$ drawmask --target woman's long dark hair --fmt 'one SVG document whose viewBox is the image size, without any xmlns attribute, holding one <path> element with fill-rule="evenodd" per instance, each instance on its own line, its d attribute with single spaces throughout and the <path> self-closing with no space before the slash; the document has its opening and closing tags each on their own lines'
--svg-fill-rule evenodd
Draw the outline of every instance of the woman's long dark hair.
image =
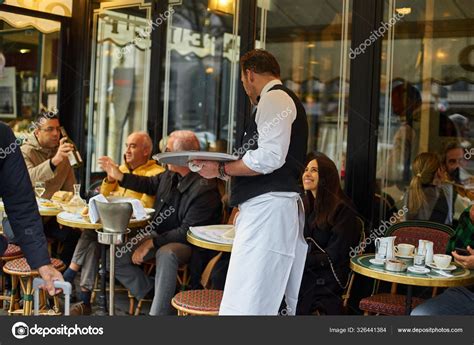
<svg viewBox="0 0 474 345">
<path fill-rule="evenodd" d="M 306 206 L 309 213 L 315 213 L 315 218 L 312 227 L 316 227 L 320 229 L 325 229 L 335 224 L 335 216 L 343 205 L 352 206 L 352 202 L 350 200 L 341 189 L 339 174 L 333 161 L 324 154 L 320 152 L 309 153 L 307 159 L 307 163 L 315 159 L 318 164 L 319 178 L 316 195 L 316 200 L 314 199 L 313 194 L 309 191 L 306 192 L 307 200 Z"/>
</svg>

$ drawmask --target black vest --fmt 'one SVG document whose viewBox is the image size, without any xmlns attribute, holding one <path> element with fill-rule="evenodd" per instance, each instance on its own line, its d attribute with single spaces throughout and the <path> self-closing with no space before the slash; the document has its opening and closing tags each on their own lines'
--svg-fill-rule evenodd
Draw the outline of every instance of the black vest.
<svg viewBox="0 0 474 345">
<path fill-rule="evenodd" d="M 290 144 L 285 164 L 280 168 L 269 174 L 253 176 L 240 176 L 232 178 L 232 184 L 230 204 L 234 207 L 254 197 L 270 192 L 302 192 L 300 185 L 300 180 L 305 167 L 306 154 L 307 150 L 308 128 L 306 113 L 303 105 L 296 95 L 289 89 L 282 85 L 276 85 L 267 92 L 275 90 L 282 90 L 290 96 L 296 107 L 297 112 L 296 117 L 292 124 Z M 256 113 L 256 109 L 250 120 L 245 124 L 244 133 L 237 137 L 237 144 L 239 156 L 242 157 L 247 150 L 254 150 L 258 148 L 258 136 L 257 125 L 255 121 Z M 275 114 L 276 122 L 279 116 L 284 116 L 284 108 L 280 114 Z M 271 123 L 267 129 L 271 131 Z"/>
</svg>

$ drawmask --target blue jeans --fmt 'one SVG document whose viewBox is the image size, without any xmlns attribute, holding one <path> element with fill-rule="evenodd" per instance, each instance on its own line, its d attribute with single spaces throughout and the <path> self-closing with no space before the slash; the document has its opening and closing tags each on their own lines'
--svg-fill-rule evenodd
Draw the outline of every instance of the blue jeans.
<svg viewBox="0 0 474 345">
<path fill-rule="evenodd" d="M 474 315 L 474 292 L 462 287 L 458 288 L 449 288 L 443 293 L 429 300 L 415 308 L 411 313 L 411 315 L 420 316 L 435 315 L 433 316 L 442 315 Z"/>
</svg>

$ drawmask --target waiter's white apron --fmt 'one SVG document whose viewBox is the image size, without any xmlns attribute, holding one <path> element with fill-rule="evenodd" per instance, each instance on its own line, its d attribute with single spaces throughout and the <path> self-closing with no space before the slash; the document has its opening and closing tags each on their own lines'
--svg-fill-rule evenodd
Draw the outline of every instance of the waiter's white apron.
<svg viewBox="0 0 474 345">
<path fill-rule="evenodd" d="M 284 295 L 286 299 L 287 307 L 284 313 L 290 315 L 295 315 L 297 301 L 307 253 L 307 245 L 303 237 L 304 217 L 304 210 L 300 196 L 296 193 L 271 192 L 253 198 L 239 205 L 240 213 L 236 222 L 236 231 L 219 315 L 277 315 Z"/>
</svg>

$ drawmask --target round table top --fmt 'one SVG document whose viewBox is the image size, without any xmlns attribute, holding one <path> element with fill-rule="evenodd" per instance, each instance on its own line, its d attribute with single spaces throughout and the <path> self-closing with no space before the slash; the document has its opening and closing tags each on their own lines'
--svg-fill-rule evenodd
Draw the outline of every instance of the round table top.
<svg viewBox="0 0 474 345">
<path fill-rule="evenodd" d="M 38 209 L 41 216 L 45 217 L 50 216 L 56 216 L 63 211 L 62 209 L 58 208 L 47 208 L 39 207 Z M 5 212 L 5 208 L 3 202 L 0 202 L 0 212 Z"/>
<path fill-rule="evenodd" d="M 433 272 L 430 272 L 426 274 L 417 274 L 406 271 L 407 272 L 393 272 L 385 270 L 383 266 L 378 266 L 372 264 L 368 261 L 376 256 L 373 254 L 364 254 L 351 258 L 350 263 L 350 267 L 353 271 L 362 275 L 376 279 L 390 282 L 417 286 L 440 287 L 447 287 L 466 286 L 474 284 L 474 270 L 469 270 L 458 266 L 454 271 L 448 272 L 454 276 L 452 277 L 445 277 Z"/>
<path fill-rule="evenodd" d="M 81 217 L 73 215 L 70 213 L 62 211 L 64 212 L 59 213 L 56 217 L 58 223 L 69 227 L 83 229 L 95 230 L 103 228 L 101 223 L 92 223 L 88 221 Z M 146 226 L 150 219 L 149 215 L 146 219 L 142 220 L 136 220 L 132 219 L 129 224 L 129 228 L 138 228 Z"/>
<path fill-rule="evenodd" d="M 187 241 L 192 244 L 198 247 L 219 251 L 226 252 L 231 252 L 232 250 L 232 245 L 230 244 L 213 242 L 199 237 L 194 234 L 189 230 L 188 229 L 187 236 Z"/>
</svg>

